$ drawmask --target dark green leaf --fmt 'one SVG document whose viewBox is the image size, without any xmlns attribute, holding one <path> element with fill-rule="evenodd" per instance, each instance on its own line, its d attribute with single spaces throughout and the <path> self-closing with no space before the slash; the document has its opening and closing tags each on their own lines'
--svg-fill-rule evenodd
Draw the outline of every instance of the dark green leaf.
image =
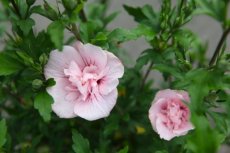
<svg viewBox="0 0 230 153">
<path fill-rule="evenodd" d="M 47 31 L 50 36 L 52 41 L 59 50 L 62 50 L 63 45 L 64 33 L 64 28 L 65 28 L 61 21 L 55 21 L 51 23 L 48 27 Z"/>
<path fill-rule="evenodd" d="M 0 148 L 2 148 L 6 141 L 6 139 L 7 129 L 5 120 L 1 120 L 0 123 Z"/>
<path fill-rule="evenodd" d="M 34 65 L 34 62 L 32 58 L 26 53 L 21 51 L 18 51 L 16 52 L 17 54 L 22 60 L 25 64 L 25 65 L 30 66 Z"/>
<path fill-rule="evenodd" d="M 32 29 L 32 28 L 35 24 L 34 20 L 30 18 L 29 19 L 23 20 L 21 20 L 17 21 L 17 24 L 20 28 L 25 36 L 27 36 Z"/>
<path fill-rule="evenodd" d="M 34 106 L 37 110 L 38 108 L 38 110 L 40 114 L 43 118 L 45 121 L 49 121 L 51 118 L 51 111 L 52 113 L 51 104 L 53 103 L 53 99 L 46 91 L 42 91 L 38 93 L 35 98 L 34 102 Z"/>
<path fill-rule="evenodd" d="M 28 6 L 29 5 L 30 6 L 34 4 L 36 0 L 26 0 Z"/>
<path fill-rule="evenodd" d="M 86 139 L 79 133 L 75 130 L 73 130 L 72 133 L 73 144 L 72 147 L 75 153 L 91 153 L 89 143 L 90 142 Z"/>
<path fill-rule="evenodd" d="M 9 54 L 9 53 L 2 52 L 1 54 L 0 52 L 0 75 L 9 75 L 14 73 L 22 69 L 22 67 L 23 69 L 22 64 L 19 63 L 15 56 L 12 56 L 13 53 Z"/>
<path fill-rule="evenodd" d="M 127 146 L 125 147 L 118 152 L 119 153 L 128 153 L 128 149 L 129 151 L 128 146 Z"/>
</svg>

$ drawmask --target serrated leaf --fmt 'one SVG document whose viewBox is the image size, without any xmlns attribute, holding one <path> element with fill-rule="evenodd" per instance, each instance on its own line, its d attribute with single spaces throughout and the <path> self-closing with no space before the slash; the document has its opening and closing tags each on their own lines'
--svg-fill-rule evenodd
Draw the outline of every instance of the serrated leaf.
<svg viewBox="0 0 230 153">
<path fill-rule="evenodd" d="M 119 153 L 128 153 L 129 148 L 128 147 L 127 145 L 126 147 L 125 147 L 118 152 Z"/>
<path fill-rule="evenodd" d="M 79 133 L 75 130 L 73 130 L 72 133 L 72 137 L 73 143 L 72 147 L 75 153 L 91 153 L 89 143 L 90 142 L 86 139 Z"/>
<path fill-rule="evenodd" d="M 106 25 L 108 24 L 115 19 L 119 13 L 120 12 L 113 12 L 113 13 L 109 15 L 106 17 L 105 16 L 104 23 Z"/>
<path fill-rule="evenodd" d="M 22 69 L 23 67 L 13 55 L 13 52 L 12 54 L 8 54 L 8 53 L 3 52 L 1 53 L 0 54 L 0 76 L 3 75 L 9 75 L 14 73 Z"/>
<path fill-rule="evenodd" d="M 29 19 L 23 20 L 16 21 L 18 22 L 16 23 L 20 28 L 25 36 L 27 36 L 32 28 L 35 24 L 34 20 L 30 18 Z"/>
<path fill-rule="evenodd" d="M 221 0 L 222 1 L 218 0 L 211 0 L 213 1 L 207 0 L 195 0 L 197 5 L 198 5 L 198 7 L 194 12 L 194 14 L 204 14 L 208 15 L 221 22 L 224 22 L 225 20 L 225 15 L 227 7 L 228 6 L 225 1 Z"/>
<path fill-rule="evenodd" d="M 57 48 L 60 50 L 62 50 L 63 45 L 64 33 L 64 28 L 65 28 L 62 22 L 60 21 L 55 21 L 51 23 L 48 27 L 47 31 L 51 38 L 51 40 L 54 44 L 56 47 Z"/>
<path fill-rule="evenodd" d="M 42 91 L 38 93 L 35 97 L 34 104 L 34 108 L 36 108 L 39 112 L 42 117 L 43 117 L 44 121 L 49 121 L 51 118 L 51 111 L 52 113 L 51 104 L 53 103 L 53 99 L 46 91 Z"/>
<path fill-rule="evenodd" d="M 6 137 L 7 129 L 5 120 L 1 120 L 0 123 L 0 148 L 2 148 L 6 141 Z"/>
<path fill-rule="evenodd" d="M 140 7 L 138 7 L 136 8 L 125 5 L 123 6 L 126 11 L 127 11 L 129 15 L 133 16 L 135 21 L 140 22 L 144 20 L 142 19 L 146 19 L 146 17 L 144 13 L 142 11 Z"/>
<path fill-rule="evenodd" d="M 158 23 L 159 15 L 154 12 L 153 8 L 149 5 L 145 5 L 142 7 L 133 7 L 125 5 L 124 4 L 124 8 L 128 13 L 129 15 L 133 16 L 135 21 L 143 24 L 149 25 L 153 28 L 157 28 Z"/>
</svg>

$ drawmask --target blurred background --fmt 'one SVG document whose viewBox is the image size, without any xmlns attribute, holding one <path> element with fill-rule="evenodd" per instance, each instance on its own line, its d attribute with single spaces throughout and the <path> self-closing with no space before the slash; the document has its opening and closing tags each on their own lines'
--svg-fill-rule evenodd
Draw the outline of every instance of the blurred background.
<svg viewBox="0 0 230 153">
<path fill-rule="evenodd" d="M 216 21 L 209 17 L 205 16 L 197 16 L 192 19 L 192 21 L 185 26 L 190 29 L 198 35 L 201 39 L 203 43 L 207 43 L 208 47 L 207 57 L 209 58 L 212 56 L 218 42 L 221 36 L 222 32 L 220 25 Z M 107 13 L 109 14 L 115 11 L 119 11 L 120 13 L 114 21 L 107 26 L 110 30 L 114 29 L 118 27 L 127 28 L 127 29 L 132 28 L 136 26 L 136 24 L 131 16 L 130 16 L 124 11 L 123 6 L 125 4 L 131 6 L 142 6 L 146 4 L 150 4 L 157 10 L 159 9 L 161 4 L 161 0 L 110 0 L 109 8 Z M 130 67 L 134 65 L 137 58 L 138 58 L 142 51 L 148 48 L 148 44 L 143 38 L 122 44 L 122 48 L 124 48 L 127 52 L 127 56 L 131 56 L 131 60 L 125 64 Z M 35 19 L 36 25 L 34 28 L 35 31 L 40 31 L 44 29 L 48 26 L 51 21 L 43 17 L 38 15 L 34 15 L 33 18 Z M 152 71 L 150 77 L 152 79 L 154 79 L 154 86 L 159 86 L 160 81 L 162 77 L 159 73 Z M 230 147 L 226 146 L 222 146 L 220 153 L 230 153 Z M 4 43 L 4 38 L 0 38 L 0 50 L 2 50 Z M 65 38 L 67 38 L 72 34 L 66 30 L 65 34 Z M 53 3 L 54 6 L 56 6 L 56 0 L 46 0 L 50 3 Z M 6 22 L 4 25 L 9 32 L 11 28 Z M 38 4 L 42 4 L 44 0 L 37 0 L 36 3 Z M 228 42 L 227 51 L 230 52 L 230 44 Z M 229 19 L 230 17 L 230 6 L 229 5 L 228 14 Z M 178 0 L 172 0 L 174 5 Z M 229 35 L 227 41 L 230 42 L 230 37 Z M 88 0 L 89 3 L 95 0 Z"/>
</svg>

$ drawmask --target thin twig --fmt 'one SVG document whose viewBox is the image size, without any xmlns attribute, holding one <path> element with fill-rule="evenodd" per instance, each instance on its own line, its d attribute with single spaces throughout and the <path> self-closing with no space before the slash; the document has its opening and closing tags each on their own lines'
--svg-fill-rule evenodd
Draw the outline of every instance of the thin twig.
<svg viewBox="0 0 230 153">
<path fill-rule="evenodd" d="M 225 41 L 227 37 L 230 32 L 230 28 L 229 28 L 225 30 L 222 35 L 220 40 L 219 41 L 214 53 L 209 63 L 209 66 L 213 66 L 215 63 L 216 59 L 217 59 L 220 52 L 223 44 Z"/>
<path fill-rule="evenodd" d="M 143 88 L 149 74 L 152 68 L 154 63 L 152 62 L 151 62 L 145 74 L 142 82 L 140 88 L 141 90 Z"/>
</svg>

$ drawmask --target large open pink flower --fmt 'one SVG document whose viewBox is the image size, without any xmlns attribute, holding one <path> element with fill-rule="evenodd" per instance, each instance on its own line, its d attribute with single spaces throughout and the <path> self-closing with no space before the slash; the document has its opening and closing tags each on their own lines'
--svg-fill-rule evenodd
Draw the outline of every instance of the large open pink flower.
<svg viewBox="0 0 230 153">
<path fill-rule="evenodd" d="M 159 134 L 161 138 L 166 140 L 170 140 L 175 137 L 187 134 L 188 131 L 194 128 L 190 121 L 189 122 L 190 116 L 190 111 L 188 107 L 184 102 L 189 102 L 190 100 L 188 95 L 186 91 L 181 91 L 166 89 L 167 90 L 162 90 L 157 93 L 154 99 L 151 107 L 149 110 L 149 118 L 151 122 L 153 129 Z"/>
<path fill-rule="evenodd" d="M 44 72 L 46 79 L 54 78 L 57 85 L 47 88 L 48 93 L 52 96 L 54 100 L 54 104 L 52 106 L 53 111 L 61 118 L 72 118 L 76 116 L 82 117 L 87 120 L 95 120 L 101 118 L 107 117 L 114 106 L 118 95 L 116 87 L 119 83 L 118 78 L 122 78 L 124 71 L 124 67 L 118 58 L 113 54 L 109 52 L 91 44 L 83 44 L 80 42 L 76 42 L 73 47 L 71 46 L 64 46 L 63 51 L 55 50 L 51 52 L 49 60 L 45 67 Z"/>
</svg>

